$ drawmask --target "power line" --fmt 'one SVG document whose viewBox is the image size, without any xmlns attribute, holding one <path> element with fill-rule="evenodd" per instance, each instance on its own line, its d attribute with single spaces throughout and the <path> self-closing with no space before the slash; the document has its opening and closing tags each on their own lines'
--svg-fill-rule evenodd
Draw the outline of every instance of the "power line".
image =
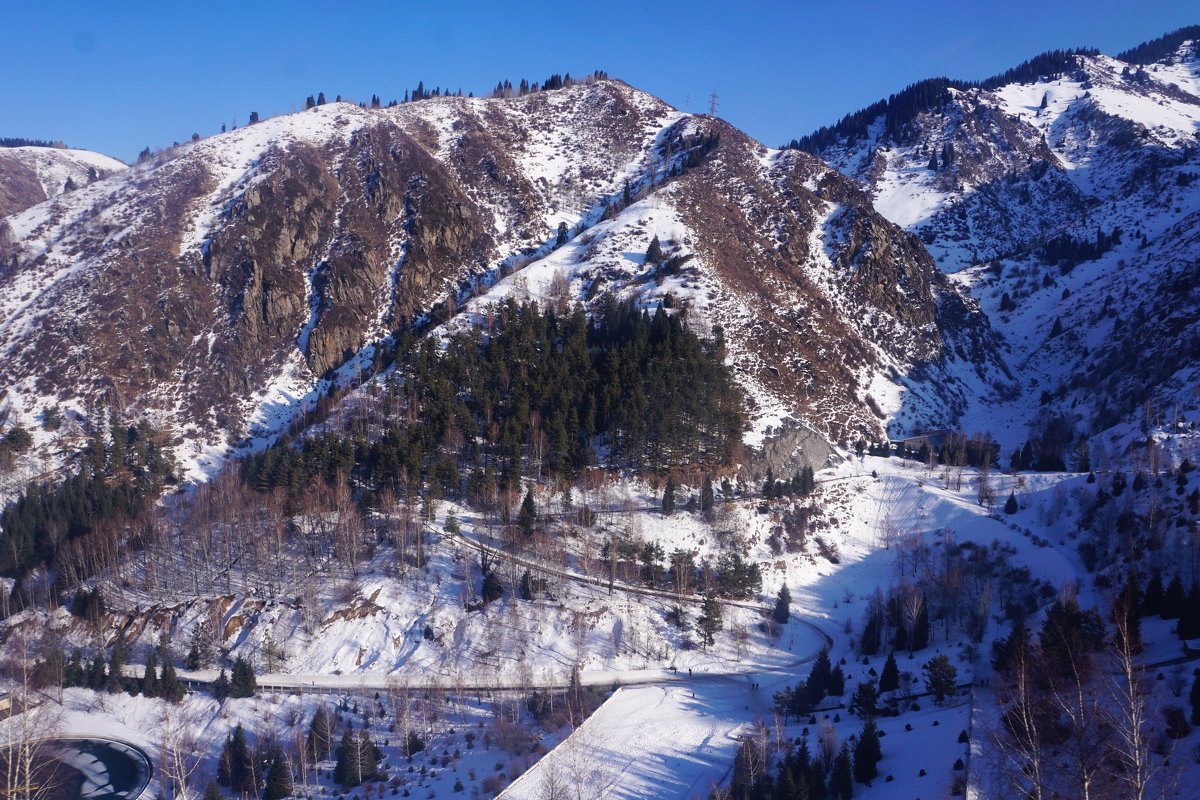
<svg viewBox="0 0 1200 800">
<path fill-rule="evenodd" d="M 709 111 L 710 115 L 717 116 L 718 102 L 719 97 L 714 87 L 714 89 L 710 96 Z"/>
</svg>

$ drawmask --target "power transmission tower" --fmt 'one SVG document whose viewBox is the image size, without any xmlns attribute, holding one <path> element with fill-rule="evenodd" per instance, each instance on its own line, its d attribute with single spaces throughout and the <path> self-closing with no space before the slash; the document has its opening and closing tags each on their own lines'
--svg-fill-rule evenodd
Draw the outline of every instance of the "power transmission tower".
<svg viewBox="0 0 1200 800">
<path fill-rule="evenodd" d="M 709 111 L 710 115 L 717 116 L 718 102 L 719 97 L 714 87 L 714 89 L 710 97 Z"/>
</svg>

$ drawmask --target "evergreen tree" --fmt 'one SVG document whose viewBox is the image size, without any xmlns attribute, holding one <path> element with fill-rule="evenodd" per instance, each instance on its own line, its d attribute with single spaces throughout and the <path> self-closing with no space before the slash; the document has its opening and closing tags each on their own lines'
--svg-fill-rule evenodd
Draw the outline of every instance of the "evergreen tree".
<svg viewBox="0 0 1200 800">
<path fill-rule="evenodd" d="M 657 265 L 663 261 L 664 256 L 658 236 L 653 237 L 646 253 L 645 263 Z"/>
<path fill-rule="evenodd" d="M 151 698 L 159 696 L 160 692 L 157 670 L 156 656 L 155 649 L 148 651 L 141 689 L 143 695 Z"/>
<path fill-rule="evenodd" d="M 1147 616 L 1160 615 L 1162 608 L 1164 590 L 1160 572 L 1155 570 L 1148 582 L 1144 593 L 1141 599 L 1141 613 Z"/>
<path fill-rule="evenodd" d="M 839 665 L 833 668 L 830 674 L 826 689 L 826 693 L 830 696 L 839 697 L 843 696 L 845 691 L 845 676 L 842 667 Z"/>
<path fill-rule="evenodd" d="M 107 684 L 105 688 L 111 692 L 118 692 L 123 690 L 126 684 L 125 667 L 128 662 L 128 650 L 122 637 L 118 636 L 114 643 L 109 660 Z"/>
<path fill-rule="evenodd" d="M 676 506 L 676 484 L 673 476 L 668 475 L 661 502 L 661 511 L 664 516 L 669 516 L 674 513 Z"/>
<path fill-rule="evenodd" d="M 163 663 L 159 685 L 160 695 L 172 702 L 179 702 L 185 696 L 185 688 L 179 679 L 169 654 L 164 654 Z"/>
<path fill-rule="evenodd" d="M 1200 585 L 1193 584 L 1187 594 L 1179 619 L 1177 631 L 1180 638 L 1186 640 L 1200 638 Z"/>
<path fill-rule="evenodd" d="M 331 753 L 333 744 L 333 722 L 330 714 L 326 706 L 322 704 L 316 710 L 310 726 L 308 738 L 311 749 L 320 759 L 328 759 Z"/>
<path fill-rule="evenodd" d="M 878 775 L 877 764 L 882 757 L 879 735 L 874 720 L 866 720 L 854 748 L 854 779 L 860 783 L 868 783 Z"/>
<path fill-rule="evenodd" d="M 569 234 L 567 225 L 565 221 L 559 223 L 556 236 L 555 247 L 559 248 L 566 244 L 569 240 Z"/>
<path fill-rule="evenodd" d="M 850 709 L 855 710 L 864 717 L 871 718 L 875 716 L 878 699 L 878 693 L 873 681 L 858 682 L 850 703 Z"/>
<path fill-rule="evenodd" d="M 1018 504 L 1014 493 L 1010 491 L 1010 496 L 1006 501 L 1004 507 L 1004 513 L 1010 515 L 1015 514 L 1018 510 Z"/>
<path fill-rule="evenodd" d="M 1176 573 L 1164 592 L 1161 611 L 1161 617 L 1165 620 L 1178 619 L 1183 612 L 1187 596 L 1180 575 Z"/>
<path fill-rule="evenodd" d="M 348 725 L 344 730 L 336 751 L 336 761 L 333 773 L 333 780 L 344 787 L 355 786 L 362 782 L 362 765 L 359 757 L 360 755 L 351 729 Z"/>
<path fill-rule="evenodd" d="M 240 656 L 235 659 L 232 669 L 230 680 L 230 696 L 237 698 L 253 697 L 257 690 L 256 679 L 253 668 L 247 660 Z"/>
<path fill-rule="evenodd" d="M 1189 697 L 1191 708 L 1191 722 L 1195 725 L 1200 725 L 1200 675 L 1197 675 L 1194 680 L 1190 692 Z"/>
<path fill-rule="evenodd" d="M 826 695 L 832 675 L 832 668 L 828 648 L 823 648 L 813 663 L 807 681 L 808 688 L 814 703 L 818 701 Z"/>
<path fill-rule="evenodd" d="M 529 489 L 526 494 L 519 509 L 517 521 L 518 526 L 526 536 L 531 536 L 533 532 L 537 516 L 536 507 L 531 489 Z"/>
<path fill-rule="evenodd" d="M 212 691 L 215 699 L 222 701 L 230 696 L 231 688 L 230 681 L 226 672 L 222 667 L 218 676 L 214 682 Z"/>
<path fill-rule="evenodd" d="M 889 655 L 880 674 L 879 689 L 881 693 L 896 691 L 899 689 L 899 672 L 893 651 Z"/>
<path fill-rule="evenodd" d="M 946 654 L 938 654 L 923 666 L 926 690 L 934 696 L 934 702 L 940 705 L 948 695 L 952 695 L 956 688 L 957 676 L 957 670 Z"/>
<path fill-rule="evenodd" d="M 287 761 L 277 746 L 271 752 L 265 778 L 265 783 L 262 796 L 263 800 L 282 800 L 292 794 L 293 786 L 291 771 Z"/>
<path fill-rule="evenodd" d="M 853 793 L 853 774 L 851 762 L 851 755 L 848 743 L 843 743 L 842 747 L 835 759 L 829 781 L 829 793 L 832 798 L 840 798 L 840 800 L 851 800 Z"/>
<path fill-rule="evenodd" d="M 210 780 L 205 789 L 202 800 L 225 800 L 216 781 Z"/>
<path fill-rule="evenodd" d="M 252 760 L 250 755 L 244 729 L 240 723 L 228 736 L 218 763 L 218 781 L 223 785 L 230 787 L 233 792 L 239 794 L 254 794 L 256 790 Z"/>
<path fill-rule="evenodd" d="M 781 586 L 777 598 L 772 614 L 774 621 L 781 625 L 787 623 L 790 617 L 790 608 L 791 596 L 786 584 Z"/>
<path fill-rule="evenodd" d="M 715 633 L 721 629 L 722 621 L 722 609 L 720 604 L 711 592 L 705 596 L 697 623 L 698 627 L 702 634 L 703 643 L 705 647 L 713 645 L 715 641 Z"/>
</svg>

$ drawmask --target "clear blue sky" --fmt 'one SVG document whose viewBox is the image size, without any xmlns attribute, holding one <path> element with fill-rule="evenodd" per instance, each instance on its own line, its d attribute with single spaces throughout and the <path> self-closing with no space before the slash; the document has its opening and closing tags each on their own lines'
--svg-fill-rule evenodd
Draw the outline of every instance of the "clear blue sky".
<svg viewBox="0 0 1200 800">
<path fill-rule="evenodd" d="M 129 160 L 141 149 L 218 131 L 222 123 L 244 123 L 253 109 L 265 117 L 301 107 L 306 95 L 320 91 L 360 99 L 376 93 L 386 102 L 418 82 L 483 94 L 503 78 L 541 80 L 555 72 L 583 75 L 598 67 L 681 108 L 704 110 L 714 87 L 720 96 L 720 115 L 767 144 L 779 145 L 924 77 L 984 78 L 1047 49 L 1093 46 L 1111 54 L 1184 25 L 1200 23 L 1200 7 L 1191 2 L 1134 3 L 1130 0 L 1063 3 L 1019 0 L 999 3 L 855 0 L 851 2 L 726 2 L 651 0 L 573 3 L 493 2 L 422 3 L 338 2 L 51 2 L 8 2 L 0 15 L 0 135 L 55 139 Z"/>
</svg>

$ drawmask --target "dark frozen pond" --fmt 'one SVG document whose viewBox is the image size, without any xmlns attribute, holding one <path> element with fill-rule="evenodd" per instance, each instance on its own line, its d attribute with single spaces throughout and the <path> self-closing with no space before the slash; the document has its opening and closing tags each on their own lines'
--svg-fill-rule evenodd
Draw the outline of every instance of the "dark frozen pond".
<svg viewBox="0 0 1200 800">
<path fill-rule="evenodd" d="M 151 768 L 148 759 L 141 750 L 125 743 L 112 740 L 84 738 L 63 738 L 55 740 L 53 750 L 54 757 L 78 773 L 66 797 L 70 800 L 133 800 L 141 794 L 150 780 Z"/>
</svg>

